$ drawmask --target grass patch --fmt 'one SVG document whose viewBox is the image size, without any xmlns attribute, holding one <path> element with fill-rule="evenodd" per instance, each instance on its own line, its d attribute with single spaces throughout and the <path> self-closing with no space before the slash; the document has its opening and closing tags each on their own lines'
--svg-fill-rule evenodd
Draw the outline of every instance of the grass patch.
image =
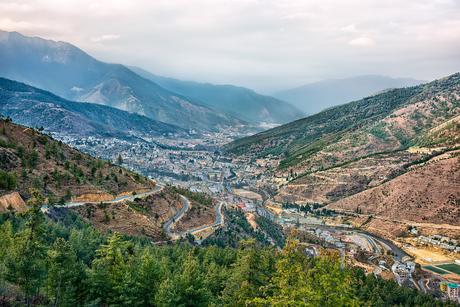
<svg viewBox="0 0 460 307">
<path fill-rule="evenodd" d="M 454 273 L 458 275 L 460 275 L 460 266 L 456 264 L 453 263 L 449 264 L 445 264 L 436 266 L 444 270 Z"/>
<path fill-rule="evenodd" d="M 438 274 L 443 275 L 447 274 L 447 272 L 436 267 L 432 266 L 426 266 L 422 268 L 429 270 Z"/>
</svg>

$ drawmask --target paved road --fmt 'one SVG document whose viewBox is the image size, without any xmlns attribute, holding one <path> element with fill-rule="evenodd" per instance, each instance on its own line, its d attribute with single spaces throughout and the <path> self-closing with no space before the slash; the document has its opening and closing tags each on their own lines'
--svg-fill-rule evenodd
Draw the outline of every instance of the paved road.
<svg viewBox="0 0 460 307">
<path fill-rule="evenodd" d="M 382 254 L 382 250 L 381 246 L 377 243 L 375 239 L 364 233 L 357 233 L 366 239 L 371 247 L 372 247 L 374 253 L 381 254 Z"/>
<path fill-rule="evenodd" d="M 218 226 L 220 226 L 223 224 L 223 220 L 222 207 L 224 204 L 224 202 L 219 202 L 215 207 L 216 216 L 215 221 L 213 224 L 209 225 L 204 225 L 187 231 L 181 234 L 182 235 L 186 235 L 187 233 L 191 233 L 191 234 L 210 228 Z"/>
<path fill-rule="evenodd" d="M 385 239 L 373 234 L 360 229 L 342 227 L 338 226 L 322 225 L 310 224 L 312 225 L 304 224 L 306 226 L 323 229 L 336 229 L 345 231 L 349 231 L 358 233 L 363 234 L 375 240 L 373 243 L 377 242 L 378 243 L 383 246 L 388 246 L 386 247 L 390 248 L 394 255 L 397 260 L 402 261 L 402 258 L 406 257 L 406 256 L 410 258 L 410 256 L 404 251 L 395 244 L 389 240 Z"/>
<path fill-rule="evenodd" d="M 142 193 L 133 195 L 127 195 L 121 196 L 109 201 L 103 201 L 103 203 L 117 203 L 125 201 L 134 201 L 134 199 L 139 198 L 144 198 L 150 195 L 160 192 L 163 188 L 163 186 L 159 185 L 158 184 L 155 188 L 147 192 Z M 58 205 L 55 207 L 68 207 L 68 208 L 81 206 L 87 204 L 96 204 L 101 203 L 101 201 L 93 202 L 85 201 L 87 202 L 68 202 L 64 205 Z"/>
<path fill-rule="evenodd" d="M 429 286 L 429 282 L 430 280 L 426 278 L 421 278 L 423 279 L 419 279 L 417 283 L 418 283 L 418 288 L 425 293 L 427 293 L 431 290 Z"/>
<path fill-rule="evenodd" d="M 173 224 L 174 224 L 178 221 L 184 216 L 185 212 L 189 210 L 190 206 L 190 202 L 185 196 L 181 195 L 180 196 L 182 200 L 183 206 L 171 219 L 170 219 L 164 223 L 163 228 L 168 236 L 174 239 L 181 236 L 171 232 L 171 228 Z"/>
<path fill-rule="evenodd" d="M 212 228 L 223 225 L 224 220 L 222 212 L 222 207 L 225 203 L 220 201 L 215 207 L 216 216 L 214 224 L 209 225 L 205 225 L 185 231 L 177 234 L 171 232 L 171 228 L 173 224 L 183 217 L 185 213 L 189 208 L 189 203 L 185 204 L 184 202 L 184 207 L 172 218 L 165 223 L 163 227 L 167 235 L 173 239 L 171 240 L 176 240 L 184 237 L 188 234 L 193 234 L 197 232 L 202 231 L 206 229 Z M 189 201 L 181 195 L 183 199 Z M 164 241 L 167 242 L 169 241 Z"/>
<path fill-rule="evenodd" d="M 134 195 L 129 195 L 121 196 L 109 201 L 103 201 L 103 203 L 109 203 L 107 204 L 115 203 L 119 203 L 125 201 L 132 201 L 137 198 L 144 198 L 150 195 L 160 192 L 163 188 L 163 186 L 157 184 L 154 189 L 150 190 L 150 191 Z M 86 201 L 88 202 L 68 202 L 63 205 L 55 205 L 52 207 L 59 208 L 70 208 L 82 206 L 86 204 L 97 204 L 101 203 L 101 201 L 95 202 L 90 202 Z M 48 210 L 48 205 L 43 205 L 41 208 L 42 211 L 45 212 Z"/>
</svg>

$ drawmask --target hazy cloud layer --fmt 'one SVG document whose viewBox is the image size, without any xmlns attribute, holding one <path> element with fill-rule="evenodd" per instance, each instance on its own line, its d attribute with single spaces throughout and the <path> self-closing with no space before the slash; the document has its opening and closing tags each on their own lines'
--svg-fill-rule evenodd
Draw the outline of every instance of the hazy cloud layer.
<svg viewBox="0 0 460 307">
<path fill-rule="evenodd" d="M 325 78 L 340 77 L 369 73 L 429 79 L 460 71 L 460 1 L 454 0 L 347 0 L 288 1 L 278 0 L 235 0 L 231 1 L 209 0 L 194 1 L 190 0 L 100 0 L 0 0 L 0 29 L 71 42 L 102 60 L 140 66 L 156 73 L 180 78 L 245 85 L 265 92 Z"/>
</svg>

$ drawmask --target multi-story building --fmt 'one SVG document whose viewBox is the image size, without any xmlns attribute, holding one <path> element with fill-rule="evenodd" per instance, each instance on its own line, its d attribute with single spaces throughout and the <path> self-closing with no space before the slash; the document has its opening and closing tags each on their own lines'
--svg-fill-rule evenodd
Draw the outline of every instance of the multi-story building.
<svg viewBox="0 0 460 307">
<path fill-rule="evenodd" d="M 456 283 L 447 283 L 447 294 L 450 300 L 457 302 L 460 302 L 460 285 Z"/>
</svg>

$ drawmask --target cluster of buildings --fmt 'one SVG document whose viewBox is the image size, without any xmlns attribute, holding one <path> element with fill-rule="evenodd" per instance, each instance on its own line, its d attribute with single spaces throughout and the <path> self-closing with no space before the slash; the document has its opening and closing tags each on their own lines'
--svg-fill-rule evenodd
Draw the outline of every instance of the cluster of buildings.
<svg viewBox="0 0 460 307">
<path fill-rule="evenodd" d="M 440 290 L 447 295 L 448 298 L 453 301 L 456 302 L 460 303 L 460 284 L 455 283 L 451 282 L 445 282 L 445 281 L 440 283 Z"/>
<path fill-rule="evenodd" d="M 460 251 L 460 246 L 457 241 L 448 237 L 439 235 L 433 235 L 428 237 L 426 236 L 419 236 L 418 235 L 417 240 L 419 243 L 432 245 L 439 247 L 448 251 L 453 252 L 459 253 Z"/>
<path fill-rule="evenodd" d="M 405 262 L 403 262 L 395 261 L 392 266 L 391 269 L 397 281 L 400 285 L 402 285 L 407 281 L 412 279 L 412 274 L 414 273 L 415 269 L 415 263 L 411 261 Z"/>
<path fill-rule="evenodd" d="M 345 243 L 344 243 L 338 238 L 334 237 L 330 231 L 317 228 L 314 232 L 317 237 L 323 241 L 335 247 L 340 249 L 345 248 Z"/>
</svg>

